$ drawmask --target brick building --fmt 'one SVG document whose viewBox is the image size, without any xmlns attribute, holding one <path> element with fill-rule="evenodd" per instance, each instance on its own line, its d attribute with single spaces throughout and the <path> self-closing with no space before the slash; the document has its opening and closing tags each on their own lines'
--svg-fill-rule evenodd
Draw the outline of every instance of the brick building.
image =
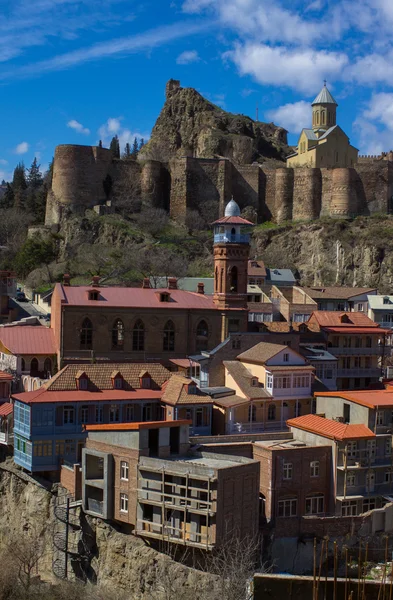
<svg viewBox="0 0 393 600">
<path fill-rule="evenodd" d="M 382 373 L 381 365 L 383 357 L 388 351 L 387 344 L 391 342 L 387 338 L 388 331 L 381 328 L 362 312 L 315 311 L 306 323 L 309 329 L 323 334 L 328 351 L 339 359 L 337 371 L 337 389 L 363 389 L 377 383 Z"/>
<path fill-rule="evenodd" d="M 304 289 L 296 286 L 286 287 L 282 287 L 272 286 L 270 294 L 270 297 L 276 308 L 279 313 L 280 319 L 289 322 L 303 323 L 307 321 L 309 317 L 317 308 L 317 303 L 308 295 Z"/>
<path fill-rule="evenodd" d="M 116 521 L 140 536 L 198 547 L 209 550 L 224 543 L 228 536 L 252 534 L 258 530 L 259 463 L 246 458 L 188 451 L 188 423 L 183 421 L 168 422 L 117 425 L 87 425 L 88 435 L 82 459 L 82 485 L 83 507 L 88 514 Z"/>
<path fill-rule="evenodd" d="M 298 519 L 305 515 L 323 515 L 334 514 L 334 496 L 331 484 L 332 476 L 332 454 L 330 445 L 317 446 L 291 439 L 289 440 L 280 440 L 258 441 L 253 444 L 253 459 L 260 461 L 260 492 L 264 507 L 263 513 L 268 522 L 274 522 L 278 519 L 294 518 Z M 287 527 L 291 527 L 290 520 Z"/>
<path fill-rule="evenodd" d="M 205 295 L 202 284 L 195 293 L 179 290 L 175 279 L 169 279 L 168 288 L 151 289 L 149 281 L 145 279 L 143 288 L 100 287 L 98 277 L 93 278 L 93 286 L 70 286 L 70 276 L 66 276 L 63 284 L 56 284 L 52 298 L 52 310 L 51 327 L 54 334 L 59 363 L 88 362 L 93 355 L 98 361 L 143 361 L 147 359 L 159 359 L 168 362 L 171 358 L 182 357 L 215 346 L 226 339 L 229 333 L 247 331 L 247 265 L 249 250 L 249 234 L 242 231 L 253 224 L 240 217 L 240 209 L 233 200 L 226 206 L 226 216 L 214 223 L 214 254 L 215 284 L 213 297 Z"/>
</svg>

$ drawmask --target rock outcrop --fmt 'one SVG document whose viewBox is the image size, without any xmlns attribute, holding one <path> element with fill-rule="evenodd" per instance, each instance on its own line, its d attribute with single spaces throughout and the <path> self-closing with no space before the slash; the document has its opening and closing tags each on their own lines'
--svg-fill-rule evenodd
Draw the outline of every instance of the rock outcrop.
<svg viewBox="0 0 393 600">
<path fill-rule="evenodd" d="M 150 141 L 146 145 L 141 153 L 141 158 L 151 158 L 162 161 L 181 156 L 191 156 L 199 158 L 227 157 L 240 164 L 249 164 L 255 161 L 262 162 L 266 159 L 284 160 L 290 149 L 287 145 L 287 134 L 286 130 L 271 123 L 265 123 L 253 120 L 249 117 L 226 112 L 206 99 L 193 88 L 181 88 L 179 81 L 169 80 L 166 89 L 166 101 L 153 129 Z"/>
</svg>

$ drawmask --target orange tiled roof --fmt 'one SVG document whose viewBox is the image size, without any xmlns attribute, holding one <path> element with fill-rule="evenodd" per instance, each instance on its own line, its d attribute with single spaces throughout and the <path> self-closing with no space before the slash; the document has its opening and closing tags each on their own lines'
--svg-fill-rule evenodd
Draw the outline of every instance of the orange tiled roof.
<svg viewBox="0 0 393 600">
<path fill-rule="evenodd" d="M 189 425 L 193 422 L 189 420 L 177 420 L 175 421 L 159 421 L 141 422 L 119 423 L 101 424 L 85 425 L 84 427 L 86 431 L 132 431 L 144 429 L 156 429 L 164 427 L 168 427 L 184 425 Z"/>
<path fill-rule="evenodd" d="M 53 330 L 44 326 L 27 326 L 8 326 L 0 327 L 0 342 L 14 355 L 52 355 L 56 354 L 56 345 Z"/>
<path fill-rule="evenodd" d="M 7 416 L 13 413 L 13 404 L 9 403 L 3 403 L 0 407 L 0 416 L 2 417 Z"/>
<path fill-rule="evenodd" d="M 392 387 L 387 389 L 375 390 L 346 391 L 324 392 L 316 392 L 313 396 L 333 397 L 337 397 L 345 399 L 369 408 L 376 408 L 386 406 L 393 406 L 393 391 Z"/>
<path fill-rule="evenodd" d="M 371 320 L 368 316 L 361 312 L 319 311 L 314 311 L 310 317 L 314 317 L 318 324 L 322 327 L 372 327 L 379 328 L 378 324 Z M 346 323 L 343 319 L 347 319 Z"/>
<path fill-rule="evenodd" d="M 316 434 L 326 438 L 342 441 L 346 440 L 365 439 L 375 438 L 375 435 L 369 428 L 362 424 L 346 424 L 314 415 L 310 414 L 287 420 L 287 426 L 296 428 Z"/>
</svg>

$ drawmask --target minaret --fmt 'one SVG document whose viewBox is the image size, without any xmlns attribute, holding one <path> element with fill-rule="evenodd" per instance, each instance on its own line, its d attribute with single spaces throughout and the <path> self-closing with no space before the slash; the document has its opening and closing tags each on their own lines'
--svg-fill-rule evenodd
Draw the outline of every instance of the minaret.
<svg viewBox="0 0 393 600">
<path fill-rule="evenodd" d="M 213 223 L 214 227 L 214 302 L 220 308 L 247 308 L 247 273 L 250 244 L 250 235 L 249 230 L 253 223 L 241 217 L 239 205 L 232 198 L 225 208 L 225 216 Z"/>
<path fill-rule="evenodd" d="M 315 130 L 326 130 L 335 125 L 336 125 L 336 109 L 338 105 L 326 86 L 326 80 L 321 91 L 312 103 L 312 128 Z"/>
</svg>

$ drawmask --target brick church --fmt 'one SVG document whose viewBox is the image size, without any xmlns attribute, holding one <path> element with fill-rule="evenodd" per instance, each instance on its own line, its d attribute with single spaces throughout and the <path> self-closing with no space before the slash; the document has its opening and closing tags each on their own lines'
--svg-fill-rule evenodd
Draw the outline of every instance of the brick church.
<svg viewBox="0 0 393 600">
<path fill-rule="evenodd" d="M 224 217 L 214 222 L 214 297 L 205 295 L 203 284 L 199 284 L 195 293 L 178 289 L 176 279 L 169 279 L 167 288 L 152 289 L 147 279 L 141 288 L 113 287 L 100 287 L 98 276 L 94 278 L 91 286 L 72 286 L 68 275 L 64 276 L 63 284 L 56 284 L 52 299 L 52 314 L 51 327 L 54 332 L 59 366 L 64 364 L 96 361 L 114 361 L 118 362 L 155 360 L 168 361 L 172 358 L 187 356 L 206 349 L 215 347 L 231 333 L 247 330 L 247 268 L 250 245 L 249 229 L 253 224 L 240 216 L 240 208 L 233 199 L 226 206 Z"/>
</svg>

